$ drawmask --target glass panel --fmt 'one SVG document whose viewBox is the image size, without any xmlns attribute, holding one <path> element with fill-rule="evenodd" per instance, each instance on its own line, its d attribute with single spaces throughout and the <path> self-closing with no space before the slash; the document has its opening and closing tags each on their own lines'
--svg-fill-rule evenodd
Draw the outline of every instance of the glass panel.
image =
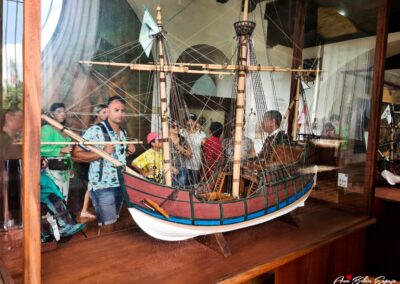
<svg viewBox="0 0 400 284">
<path fill-rule="evenodd" d="M 319 168 L 317 188 L 311 195 L 315 200 L 320 200 L 339 208 L 362 214 L 368 214 L 368 192 L 365 192 L 364 181 L 370 111 L 370 103 L 375 47 L 375 34 L 377 3 L 370 1 L 371 5 L 365 15 L 369 20 L 364 22 L 357 16 L 351 13 L 352 9 L 363 9 L 356 3 L 341 6 L 339 2 L 332 4 L 324 1 L 309 5 L 306 23 L 315 27 L 309 31 L 314 34 L 314 39 L 321 43 L 315 47 L 305 48 L 303 55 L 307 62 L 310 61 L 323 70 L 319 77 L 314 82 L 309 92 L 313 92 L 310 99 L 313 132 L 321 137 L 317 144 L 317 163 Z M 305 44 L 315 45 L 309 39 L 306 32 Z"/>
<path fill-rule="evenodd" d="M 296 88 L 295 78 L 301 78 L 301 93 L 296 122 L 289 122 L 290 117 L 284 116 L 281 128 L 285 133 L 289 127 L 297 129 L 295 146 L 303 147 L 307 138 L 312 140 L 315 161 L 311 165 L 318 164 L 317 187 L 311 195 L 310 201 L 344 209 L 366 216 L 369 202 L 364 187 L 364 176 L 370 107 L 370 94 L 374 55 L 377 4 L 371 0 L 365 22 L 350 12 L 360 8 L 358 4 L 338 5 L 323 1 L 310 1 L 305 13 L 296 12 L 295 1 L 263 1 L 250 5 L 249 20 L 257 22 L 247 63 L 292 68 L 293 46 L 303 45 L 303 67 L 321 71 L 295 76 L 294 72 L 248 72 L 247 89 L 257 90 L 261 95 L 254 98 L 246 97 L 244 135 L 254 143 L 254 154 L 261 154 L 266 137 L 262 116 L 269 110 L 278 110 L 283 116 L 290 107 L 290 96 Z M 43 1 L 42 75 L 43 97 L 43 111 L 56 118 L 57 111 L 66 113 L 65 124 L 71 129 L 81 134 L 91 125 L 95 123 L 97 107 L 106 102 L 110 96 L 118 95 L 126 101 L 126 119 L 122 125 L 127 131 L 128 140 L 137 138 L 146 142 L 149 131 L 161 133 L 161 109 L 159 87 L 152 86 L 161 80 L 155 72 L 129 70 L 129 66 L 112 66 L 116 63 L 146 63 L 159 61 L 152 52 L 146 55 L 146 43 L 140 42 L 141 23 L 146 6 L 152 18 L 156 18 L 155 1 L 109 1 L 103 0 L 81 1 L 50 1 Z M 164 40 L 166 45 L 164 59 L 167 64 L 211 64 L 238 65 L 238 38 L 232 24 L 240 19 L 241 1 L 218 1 L 205 5 L 180 1 L 172 1 L 162 6 L 162 20 L 165 31 Z M 167 73 L 168 118 L 182 127 L 189 112 L 196 115 L 199 128 L 207 133 L 212 122 L 220 122 L 225 125 L 234 121 L 237 80 L 232 79 L 235 71 L 222 74 L 180 73 Z M 87 187 L 87 163 L 74 157 L 73 174 L 68 170 L 62 178 L 69 179 L 68 206 L 79 215 Z M 295 18 L 305 14 L 305 30 L 303 42 L 294 43 Z M 64 145 L 48 157 L 70 160 L 69 153 L 61 154 L 70 148 Z M 116 223 L 119 228 L 133 225 L 124 209 L 125 218 Z M 134 158 L 148 148 L 147 143 L 137 145 Z M 232 130 L 226 127 L 221 138 L 232 138 Z M 112 62 L 113 64 L 101 65 L 82 61 Z M 92 219 L 87 225 L 95 230 L 97 222 Z M 93 215 L 95 209 L 90 205 L 89 210 Z M 149 29 L 152 23 L 148 22 L 145 28 Z M 311 171 L 312 166 L 301 170 Z M 77 219 L 82 222 L 90 219 Z"/>
<path fill-rule="evenodd" d="M 378 6 L 377 2 L 371 1 L 368 7 L 360 7 L 356 3 L 343 6 L 339 3 L 330 4 L 326 1 L 308 2 L 305 26 L 304 50 L 303 55 L 304 60 L 303 67 L 323 70 L 321 74 L 304 78 L 309 88 L 305 88 L 305 102 L 307 102 L 313 134 L 320 135 L 321 139 L 317 143 L 317 158 L 316 162 L 319 166 L 317 187 L 312 194 L 313 198 L 322 200 L 356 212 L 366 214 L 369 202 L 365 197 L 368 193 L 364 192 L 364 175 L 367 146 L 370 103 L 374 58 L 376 15 Z M 282 46 L 292 46 L 291 38 L 293 32 L 295 7 L 284 1 L 266 4 L 266 17 L 268 21 L 268 40 L 273 49 Z M 355 15 L 351 14 L 351 9 L 359 11 L 365 9 L 364 20 Z M 282 20 L 287 18 L 290 23 Z"/>
<path fill-rule="evenodd" d="M 1 51 L 2 61 L 0 76 L 2 79 L 2 87 L 0 95 L 1 125 L 0 138 L 0 201 L 0 230 L 7 230 L 15 228 L 20 228 L 22 225 L 21 198 L 21 185 L 22 181 L 21 160 L 21 146 L 23 115 L 22 108 L 23 104 L 22 87 L 22 24 L 23 6 L 21 1 L 2 1 L 1 35 L 2 41 L 2 47 Z"/>
<path fill-rule="evenodd" d="M 398 183 L 400 182 L 399 159 L 399 119 L 400 110 L 399 106 L 400 102 L 400 85 L 398 84 L 400 77 L 400 72 L 398 63 L 400 58 L 399 35 L 398 33 L 391 33 L 388 38 L 388 42 L 384 86 L 382 101 L 381 118 L 381 124 L 379 138 L 378 155 L 378 171 L 377 186 L 384 187 L 398 187 Z"/>
<path fill-rule="evenodd" d="M 100 122 L 103 118 L 108 98 L 116 95 L 124 98 L 126 114 L 125 121 L 121 126 L 125 129 L 129 141 L 149 131 L 151 112 L 151 91 L 148 87 L 150 76 L 148 72 L 133 73 L 127 68 L 86 64 L 81 64 L 80 60 L 123 63 L 145 63 L 153 59 L 145 55 L 138 41 L 140 28 L 140 21 L 128 2 L 123 0 L 111 1 L 98 0 L 88 1 L 48 1 L 42 1 L 42 111 L 81 135 L 91 126 Z M 88 173 L 90 164 L 74 156 L 73 167 L 57 171 L 64 174 L 56 176 L 50 163 L 55 159 L 68 163 L 71 159 L 71 149 L 78 146 L 64 144 L 62 145 L 41 145 L 42 156 L 49 160 L 49 167 L 45 170 L 62 190 L 63 195 L 68 198 L 68 208 L 73 210 L 78 222 L 86 223 L 88 227 L 88 237 L 97 236 L 97 222 L 100 215 L 95 216 L 94 202 L 90 202 L 88 194 L 88 177 L 93 176 L 94 172 Z M 117 184 L 108 180 L 117 180 L 117 175 L 107 176 L 110 170 L 108 162 L 98 163 L 96 167 L 104 167 L 106 174 L 97 177 L 98 181 L 92 180 L 95 185 L 103 178 L 102 186 L 108 182 L 110 188 Z M 65 138 L 57 138 L 51 133 L 58 133 L 53 126 L 47 125 L 42 127 L 42 142 L 59 142 Z M 133 226 L 133 222 L 124 204 L 121 219 L 111 231 Z M 124 145 L 118 144 L 113 147 L 123 153 Z M 87 197 L 88 205 L 84 206 L 85 193 Z"/>
</svg>

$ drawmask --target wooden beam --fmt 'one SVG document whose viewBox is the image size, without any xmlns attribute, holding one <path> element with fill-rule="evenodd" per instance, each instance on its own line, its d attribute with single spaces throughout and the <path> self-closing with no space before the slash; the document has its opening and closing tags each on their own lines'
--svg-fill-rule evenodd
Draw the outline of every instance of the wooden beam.
<svg viewBox="0 0 400 284">
<path fill-rule="evenodd" d="M 3 37 L 3 5 L 4 4 L 0 5 L 0 39 L 4 38 Z M 2 86 L 1 86 L 0 93 L 0 111 L 3 111 L 3 90 Z M 3 75 L 2 64 L 1 63 L 0 70 L 1 85 L 3 84 Z M 2 56 L 2 50 L 3 45 L 1 42 L 0 47 L 0 58 L 4 58 Z M 2 116 L 1 114 L 0 117 L 0 125 L 3 125 Z M 4 157 L 0 157 L 1 160 Z"/>
<path fill-rule="evenodd" d="M 24 279 L 24 283 L 35 284 L 41 282 L 41 252 L 40 229 L 40 140 L 41 120 L 40 116 L 41 110 L 41 51 L 40 47 L 41 29 L 41 1 L 23 1 L 23 98 L 24 117 L 22 155 L 22 164 L 23 168 L 22 183 L 23 187 L 22 202 L 23 227 Z"/>
<path fill-rule="evenodd" d="M 3 64 L 0 64 L 0 76 L 1 80 L 0 97 L 0 126 L 2 126 L 4 122 L 3 121 L 3 86 L 2 88 L 3 82 L 3 70 L 2 68 Z M 0 5 L 0 39 L 3 39 L 3 5 L 4 4 Z M 0 173 L 3 173 L 4 163 L 4 158 L 1 154 L 0 157 Z M 3 51 L 2 49 L 3 45 L 1 42 L 0 47 L 0 57 L 3 61 Z M 3 174 L 0 174 L 0 186 L 2 187 L 3 183 Z M 1 187 L 0 192 L 3 190 Z M 3 144 L 2 147 L 4 147 Z M 2 138 L 1 136 L 0 139 Z"/>
<path fill-rule="evenodd" d="M 305 19 L 306 15 L 307 7 L 307 0 L 296 0 L 296 7 L 294 23 L 293 44 L 292 69 L 297 69 L 302 66 L 302 57 L 304 42 Z M 297 73 L 292 73 L 291 77 L 290 98 L 289 102 L 294 101 L 296 96 L 296 85 L 297 87 L 296 78 Z M 293 123 L 297 116 L 295 113 L 295 109 L 292 109 L 289 114 L 288 133 L 292 133 Z"/>
<path fill-rule="evenodd" d="M 365 175 L 365 184 L 364 184 L 366 195 L 366 200 L 370 201 L 367 209 L 370 214 L 372 214 L 372 210 L 371 210 L 374 197 L 374 188 L 376 180 L 376 163 L 378 155 L 378 149 L 380 122 L 380 114 L 383 92 L 385 66 L 387 47 L 388 29 L 390 6 L 390 0 L 379 0 L 380 4 L 377 17 L 376 39 L 374 63 L 374 70 L 372 84 L 371 97 L 370 120 L 368 128 L 368 148 L 366 160 Z"/>
<path fill-rule="evenodd" d="M 259 71 L 272 72 L 286 72 L 309 73 L 318 73 L 323 71 L 317 70 L 305 69 L 299 70 L 297 66 L 294 69 L 290 68 L 284 68 L 276 66 L 247 65 L 246 66 L 240 65 L 207 64 L 198 64 L 188 63 L 182 64 L 178 63 L 170 64 L 166 65 L 166 64 L 161 65 L 157 63 L 158 64 L 142 64 L 120 63 L 111 62 L 89 61 L 79 61 L 79 63 L 89 65 L 96 65 L 118 67 L 127 67 L 131 70 L 136 71 L 155 71 L 159 72 L 182 73 L 201 74 L 234 75 L 236 74 L 235 71 L 242 71 L 247 72 L 252 71 L 261 72 Z"/>
<path fill-rule="evenodd" d="M 74 140 L 78 142 L 79 144 L 86 145 L 87 148 L 91 151 L 97 154 L 104 159 L 105 159 L 111 163 L 116 167 L 122 167 L 126 172 L 130 174 L 138 177 L 142 177 L 141 175 L 122 163 L 111 155 L 102 150 L 97 148 L 92 145 L 86 143 L 85 139 L 82 138 L 82 137 L 71 130 L 66 128 L 62 124 L 58 122 L 54 119 L 42 113 L 41 117 L 42 119 L 54 127 L 54 128 L 59 130 L 70 137 Z"/>
</svg>

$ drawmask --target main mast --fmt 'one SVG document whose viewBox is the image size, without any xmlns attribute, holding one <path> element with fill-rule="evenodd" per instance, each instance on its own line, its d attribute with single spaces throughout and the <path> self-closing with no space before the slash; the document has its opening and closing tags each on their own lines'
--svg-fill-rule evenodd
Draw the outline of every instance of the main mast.
<svg viewBox="0 0 400 284">
<path fill-rule="evenodd" d="M 245 100 L 246 78 L 247 57 L 249 40 L 252 33 L 255 27 L 255 23 L 248 20 L 248 0 L 244 0 L 243 16 L 242 21 L 236 22 L 234 25 L 236 33 L 239 38 L 239 66 L 237 87 L 236 91 L 237 95 L 236 100 L 235 131 L 234 138 L 233 174 L 232 191 L 233 197 L 239 197 L 241 153 L 241 148 L 243 131 L 244 121 L 244 104 Z"/>
<path fill-rule="evenodd" d="M 161 120 L 163 143 L 163 171 L 165 179 L 165 185 L 170 186 L 172 185 L 170 157 L 169 139 L 168 141 L 169 134 L 167 117 L 168 117 L 167 103 L 166 86 L 166 77 L 164 71 L 160 71 L 159 74 L 160 94 L 161 108 Z M 160 70 L 163 70 L 165 64 L 164 57 L 163 35 L 162 32 L 163 29 L 162 24 L 161 10 L 160 6 L 157 6 L 157 16 L 156 18 L 158 27 L 160 28 L 160 32 L 157 35 L 157 42 L 158 58 L 159 62 Z"/>
</svg>

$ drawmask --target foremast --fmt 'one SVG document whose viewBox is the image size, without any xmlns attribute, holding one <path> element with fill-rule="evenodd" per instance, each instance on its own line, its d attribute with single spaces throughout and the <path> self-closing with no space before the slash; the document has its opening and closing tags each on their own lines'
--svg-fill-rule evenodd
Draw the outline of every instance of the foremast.
<svg viewBox="0 0 400 284">
<path fill-rule="evenodd" d="M 158 27 L 160 28 L 160 32 L 156 35 L 157 43 L 158 59 L 160 68 L 159 77 L 160 94 L 161 112 L 161 123 L 162 133 L 163 141 L 162 139 L 163 159 L 163 170 L 165 181 L 165 185 L 170 186 L 172 185 L 171 168 L 170 156 L 169 139 L 168 141 L 169 134 L 169 130 L 167 116 L 168 118 L 167 99 L 167 95 L 166 88 L 167 88 L 165 71 L 163 71 L 165 63 L 164 53 L 163 34 L 162 35 L 163 28 L 162 23 L 161 10 L 160 6 L 157 6 L 157 14 L 156 18 Z"/>
<path fill-rule="evenodd" d="M 233 142 L 234 144 L 233 166 L 232 197 L 239 197 L 240 181 L 241 148 L 244 122 L 244 110 L 245 96 L 247 71 L 247 57 L 249 40 L 255 27 L 255 23 L 248 20 L 248 0 L 244 0 L 243 16 L 242 21 L 236 22 L 234 25 L 236 33 L 239 38 L 239 67 L 236 91 L 236 106 L 235 123 L 234 127 L 235 129 Z"/>
</svg>

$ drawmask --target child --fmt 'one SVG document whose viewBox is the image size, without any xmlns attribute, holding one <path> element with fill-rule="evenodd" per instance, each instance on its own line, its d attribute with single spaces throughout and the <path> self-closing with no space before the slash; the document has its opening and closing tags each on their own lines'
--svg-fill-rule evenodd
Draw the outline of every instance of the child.
<svg viewBox="0 0 400 284">
<path fill-rule="evenodd" d="M 212 122 L 209 129 L 211 136 L 209 139 L 203 139 L 203 162 L 205 173 L 205 177 L 209 178 L 215 170 L 218 163 L 222 162 L 223 156 L 222 145 L 221 141 L 219 137 L 220 137 L 223 131 L 223 125 L 219 122 Z"/>
<path fill-rule="evenodd" d="M 152 132 L 147 135 L 147 141 L 150 148 L 135 159 L 132 163 L 132 167 L 143 175 L 147 178 L 158 183 L 162 183 L 162 143 L 161 139 L 162 139 L 160 135 Z"/>
</svg>

